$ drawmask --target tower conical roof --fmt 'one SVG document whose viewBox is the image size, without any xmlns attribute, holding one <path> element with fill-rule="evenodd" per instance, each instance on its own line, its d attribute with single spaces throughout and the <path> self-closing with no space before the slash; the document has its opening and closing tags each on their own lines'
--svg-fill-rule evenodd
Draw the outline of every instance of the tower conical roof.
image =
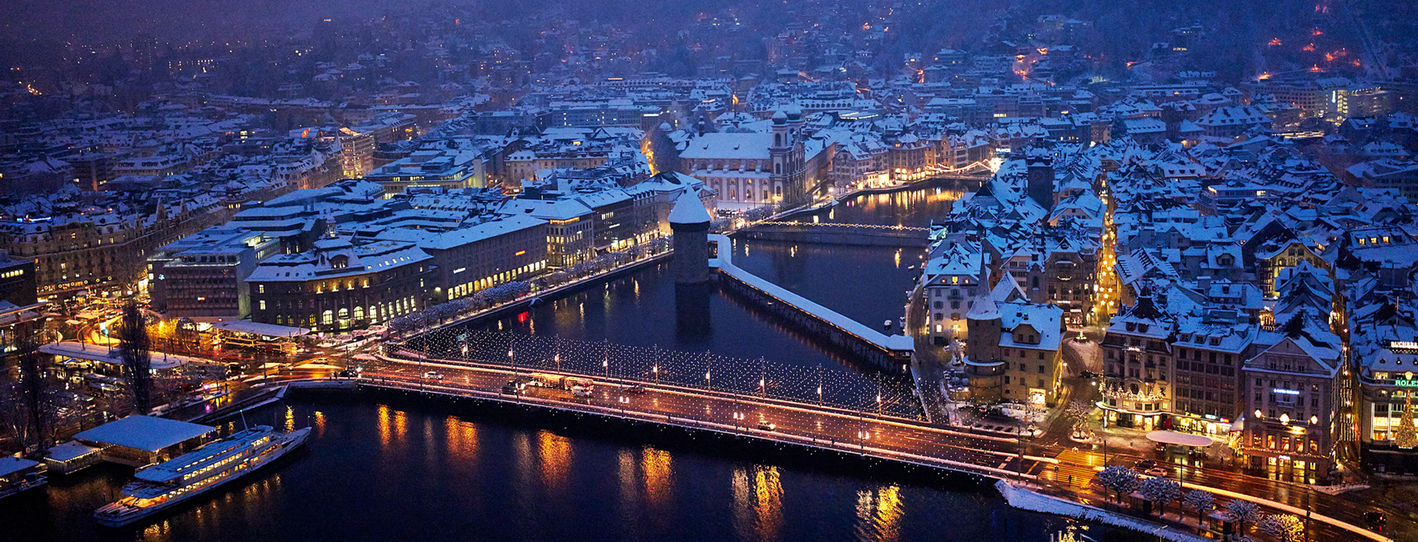
<svg viewBox="0 0 1418 542">
<path fill-rule="evenodd" d="M 677 200 L 668 217 L 668 221 L 672 224 L 706 224 L 711 222 L 711 217 L 703 203 L 692 190 L 686 189 Z"/>
<path fill-rule="evenodd" d="M 975 296 L 967 316 L 968 320 L 992 320 L 1000 318 L 999 309 L 993 298 L 989 284 L 989 269 L 985 257 L 985 246 L 982 238 L 981 245 L 980 274 Z"/>
</svg>

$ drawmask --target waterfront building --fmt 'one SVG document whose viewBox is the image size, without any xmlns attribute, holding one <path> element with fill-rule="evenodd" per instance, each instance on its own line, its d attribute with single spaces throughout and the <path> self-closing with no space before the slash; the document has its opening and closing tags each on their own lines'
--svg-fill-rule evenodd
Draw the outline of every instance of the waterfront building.
<svg viewBox="0 0 1418 542">
<path fill-rule="evenodd" d="M 721 132 L 704 134 L 691 140 L 679 157 L 683 169 L 692 176 L 701 180 L 716 193 L 717 208 L 750 208 L 759 206 L 800 203 L 807 198 L 809 161 L 827 150 L 820 142 L 815 144 L 812 156 L 807 155 L 807 137 L 803 130 L 802 111 L 790 109 L 773 114 L 770 130 L 761 132 Z M 819 161 L 828 159 L 830 154 L 822 157 Z"/>
<path fill-rule="evenodd" d="M 247 278 L 253 302 L 251 317 L 253 322 L 308 328 L 320 331 L 340 332 L 364 327 L 426 308 L 435 302 L 438 280 L 434 258 L 411 242 L 377 241 L 355 245 L 349 239 L 335 238 L 316 241 L 313 249 L 299 253 L 275 255 L 262 262 Z"/>
<path fill-rule="evenodd" d="M 433 258 L 435 302 L 465 297 L 477 291 L 515 280 L 522 280 L 544 272 L 548 266 L 547 221 L 524 215 L 493 215 L 481 221 L 463 224 L 444 230 L 429 228 L 388 228 L 374 234 L 374 239 L 413 244 Z"/>
<path fill-rule="evenodd" d="M 507 201 L 498 212 L 515 216 L 529 216 L 547 222 L 546 239 L 548 266 L 552 268 L 566 268 L 594 256 L 593 211 L 580 202 L 570 198 L 545 199 L 517 198 Z"/>
</svg>

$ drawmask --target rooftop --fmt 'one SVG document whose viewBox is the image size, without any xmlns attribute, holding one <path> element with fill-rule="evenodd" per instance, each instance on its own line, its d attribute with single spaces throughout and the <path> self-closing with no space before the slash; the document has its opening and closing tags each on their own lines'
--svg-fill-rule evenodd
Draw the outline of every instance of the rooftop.
<svg viewBox="0 0 1418 542">
<path fill-rule="evenodd" d="M 215 427 L 144 415 L 132 415 L 76 434 L 75 439 L 86 442 L 120 446 L 152 452 L 156 452 L 161 450 L 215 431 Z"/>
</svg>

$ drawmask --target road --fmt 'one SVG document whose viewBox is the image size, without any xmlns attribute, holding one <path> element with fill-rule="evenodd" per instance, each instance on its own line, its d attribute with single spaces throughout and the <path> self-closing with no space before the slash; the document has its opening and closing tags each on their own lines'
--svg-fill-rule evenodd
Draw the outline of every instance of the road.
<svg viewBox="0 0 1418 542">
<path fill-rule="evenodd" d="M 772 399 L 650 384 L 637 394 L 614 380 L 598 379 L 592 397 L 579 398 L 564 390 L 526 387 L 516 399 L 570 406 L 581 406 L 703 423 L 757 436 L 844 450 L 868 451 L 991 476 L 1015 476 L 1022 470 L 1027 477 L 1037 476 L 1051 460 L 1026 454 L 1021 462 L 1017 440 L 983 433 L 943 429 L 908 419 L 816 407 Z M 499 394 L 514 374 L 508 367 L 443 361 L 431 363 L 390 359 L 365 367 L 362 379 L 417 385 L 427 390 Z M 772 430 L 760 429 L 760 423 L 775 424 Z M 436 371 L 440 378 L 424 377 L 428 371 Z"/>
</svg>

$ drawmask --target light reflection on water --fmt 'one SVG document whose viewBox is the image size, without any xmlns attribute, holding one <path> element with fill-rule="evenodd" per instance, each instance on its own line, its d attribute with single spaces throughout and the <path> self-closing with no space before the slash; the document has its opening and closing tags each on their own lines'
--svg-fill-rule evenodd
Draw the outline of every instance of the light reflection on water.
<svg viewBox="0 0 1418 542">
<path fill-rule="evenodd" d="M 753 465 L 755 466 L 735 468 L 732 477 L 732 486 L 734 498 L 734 516 L 735 530 L 739 538 L 745 540 L 779 540 L 783 524 L 783 491 L 777 466 Z"/>
<path fill-rule="evenodd" d="M 858 521 L 855 531 L 859 540 L 871 540 L 894 541 L 900 539 L 900 527 L 904 510 L 899 494 L 900 488 L 894 485 L 879 487 L 876 491 L 864 490 L 858 491 L 856 509 Z"/>
<path fill-rule="evenodd" d="M 662 509 L 668 504 L 672 495 L 672 482 L 671 457 L 668 451 L 646 447 L 641 453 L 641 472 L 644 479 L 645 494 L 648 502 L 652 509 Z"/>
<path fill-rule="evenodd" d="M 312 433 L 310 450 L 196 501 L 152 525 L 114 536 L 98 531 L 90 516 L 94 508 L 112 500 L 133 471 L 107 466 L 96 467 L 71 480 L 58 479 L 35 499 L 8 500 L 0 508 L 0 542 L 38 540 L 146 540 L 156 542 L 239 539 L 272 542 L 319 540 L 698 540 L 725 542 L 757 540 L 984 540 L 1004 542 L 1043 540 L 1065 525 L 1065 521 L 1011 510 L 987 488 L 951 490 L 876 479 L 848 468 L 824 472 L 809 462 L 794 466 L 732 459 L 710 448 L 688 444 L 653 445 L 612 441 L 559 429 L 536 429 L 482 414 L 464 415 L 422 407 L 404 411 L 379 403 L 294 403 L 294 418 L 315 420 L 326 429 Z M 252 413 L 252 419 L 270 419 L 282 406 Z M 418 439 L 406 434 L 410 425 L 425 429 Z M 1124 539 L 1105 532 L 1108 540 Z"/>
<path fill-rule="evenodd" d="M 543 484 L 547 489 L 553 492 L 559 492 L 565 488 L 570 468 L 572 456 L 572 449 L 571 440 L 546 430 L 540 430 L 537 434 L 537 440 L 539 468 Z"/>
</svg>

